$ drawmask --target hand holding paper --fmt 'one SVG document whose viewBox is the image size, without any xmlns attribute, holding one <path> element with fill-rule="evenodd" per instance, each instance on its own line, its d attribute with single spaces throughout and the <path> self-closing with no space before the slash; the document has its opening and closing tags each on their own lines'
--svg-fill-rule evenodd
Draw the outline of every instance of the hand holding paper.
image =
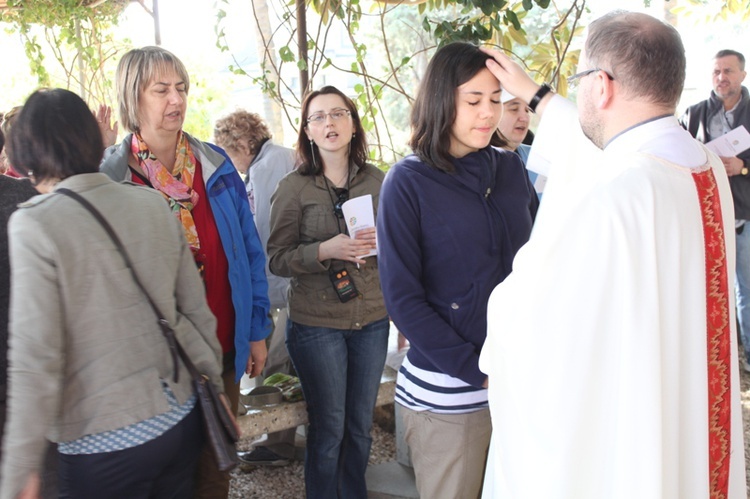
<svg viewBox="0 0 750 499">
<path fill-rule="evenodd" d="M 724 135 L 705 144 L 707 148 L 721 157 L 734 157 L 746 150 L 750 147 L 750 134 L 744 126 L 741 125 Z"/>
<path fill-rule="evenodd" d="M 364 255 L 361 255 L 360 258 L 377 255 L 377 250 L 375 236 L 375 228 L 374 213 L 372 201 L 372 195 L 369 194 L 350 199 L 342 205 L 342 209 L 347 228 L 351 238 L 365 240 L 371 239 L 375 246 L 371 251 Z"/>
<path fill-rule="evenodd" d="M 362 239 L 355 239 L 346 234 L 337 234 L 337 235 L 321 243 L 318 249 L 318 258 L 321 262 L 325 260 L 334 259 L 346 261 L 354 263 L 358 265 L 366 263 L 362 258 L 370 253 L 370 251 L 375 245 L 375 240 L 369 241 Z"/>
</svg>

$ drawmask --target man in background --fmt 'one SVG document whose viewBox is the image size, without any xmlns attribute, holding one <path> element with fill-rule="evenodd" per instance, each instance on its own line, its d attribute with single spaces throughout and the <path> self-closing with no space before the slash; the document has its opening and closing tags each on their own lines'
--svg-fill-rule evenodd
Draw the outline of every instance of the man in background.
<svg viewBox="0 0 750 499">
<path fill-rule="evenodd" d="M 750 96 L 747 88 L 741 85 L 746 76 L 745 67 L 745 59 L 742 54 L 733 50 L 721 50 L 714 56 L 712 77 L 713 89 L 709 98 L 688 108 L 680 120 L 681 125 L 700 141 L 705 143 L 718 138 L 742 125 L 750 132 Z M 736 232 L 736 287 L 737 315 L 740 328 L 740 336 L 745 352 L 744 370 L 750 373 L 750 280 L 750 226 L 746 226 L 750 217 L 750 148 L 734 156 L 720 158 L 728 175 L 734 201 Z"/>
</svg>

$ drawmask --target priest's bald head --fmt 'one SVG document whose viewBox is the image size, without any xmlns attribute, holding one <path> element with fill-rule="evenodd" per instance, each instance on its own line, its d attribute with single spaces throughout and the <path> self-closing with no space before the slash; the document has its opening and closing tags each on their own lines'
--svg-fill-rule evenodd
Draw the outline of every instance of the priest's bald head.
<svg viewBox="0 0 750 499">
<path fill-rule="evenodd" d="M 686 64 L 684 48 L 679 34 L 671 25 L 645 14 L 620 11 L 615 11 L 595 20 L 589 27 L 587 39 L 579 60 L 578 74 L 573 77 L 579 79 L 578 103 L 581 126 L 585 134 L 598 147 L 603 148 L 609 140 L 629 127 L 655 117 L 674 113 L 684 85 Z"/>
</svg>

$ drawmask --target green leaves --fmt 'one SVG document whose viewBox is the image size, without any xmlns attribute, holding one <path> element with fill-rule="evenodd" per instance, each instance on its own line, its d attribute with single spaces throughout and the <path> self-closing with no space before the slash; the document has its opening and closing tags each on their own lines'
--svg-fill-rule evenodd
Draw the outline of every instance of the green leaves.
<svg viewBox="0 0 750 499">
<path fill-rule="evenodd" d="M 284 62 L 292 62 L 296 59 L 294 54 L 289 47 L 290 46 L 284 46 L 279 49 L 279 55 L 280 59 Z"/>
<path fill-rule="evenodd" d="M 521 26 L 518 18 L 516 14 L 516 13 L 511 10 L 509 10 L 505 12 L 505 17 L 513 26 L 516 31 L 521 31 Z M 524 5 L 525 7 L 525 3 L 524 1 Z"/>
<path fill-rule="evenodd" d="M 296 0 L 253 0 L 257 25 L 263 25 L 258 14 L 262 3 L 275 5 L 280 23 L 274 21 L 273 28 L 266 28 L 263 40 L 266 50 L 258 55 L 267 66 L 260 76 L 256 68 L 245 67 L 254 86 L 259 87 L 280 111 L 277 120 L 284 120 L 293 128 L 299 128 L 299 105 L 305 92 L 326 83 L 335 85 L 350 96 L 357 105 L 362 125 L 367 132 L 371 160 L 380 166 L 390 163 L 407 152 L 410 107 L 420 78 L 435 47 L 454 41 L 465 41 L 498 47 L 526 63 L 532 74 L 538 73 L 537 80 L 553 81 L 569 69 L 568 59 L 574 61 L 578 54 L 567 50 L 574 29 L 568 27 L 577 17 L 568 15 L 573 8 L 556 8 L 543 13 L 551 4 L 550 0 L 380 0 L 365 2 L 358 0 L 305 0 L 307 18 L 304 25 L 299 22 Z M 306 60 L 300 59 L 298 43 L 307 43 Z M 243 70 L 233 66 L 231 70 L 237 75 Z M 303 25 L 307 31 L 299 37 Z M 301 81 L 307 88 L 300 88 Z"/>
<path fill-rule="evenodd" d="M 115 1 L 96 3 L 94 7 L 88 7 L 89 2 L 78 0 L 8 0 L 8 9 L 2 13 L 2 21 L 11 25 L 21 36 L 31 71 L 35 75 L 40 86 L 49 86 L 51 78 L 46 66 L 47 62 L 39 38 L 43 38 L 47 45 L 45 52 L 52 55 L 51 59 L 57 62 L 65 75 L 64 83 L 56 84 L 73 88 L 87 101 L 98 103 L 112 100 L 107 97 L 112 88 L 111 78 L 105 77 L 105 64 L 117 51 L 109 28 L 117 24 L 118 18 L 127 2 Z"/>
<path fill-rule="evenodd" d="M 671 13 L 685 19 L 689 19 L 696 24 L 708 24 L 718 21 L 726 21 L 732 18 L 738 19 L 742 22 L 747 22 L 750 18 L 750 0 L 726 0 L 722 2 L 710 2 L 703 0 L 686 0 L 678 5 L 671 8 Z"/>
<path fill-rule="evenodd" d="M 438 41 L 438 46 L 455 41 L 467 41 L 477 43 L 487 42 L 503 38 L 505 30 L 512 31 L 511 38 L 517 41 L 525 40 L 524 32 L 518 11 L 530 11 L 534 6 L 534 2 L 542 8 L 547 8 L 551 0 L 523 0 L 519 3 L 511 5 L 507 0 L 441 0 L 445 9 L 450 5 L 462 6 L 461 16 L 445 20 L 439 19 L 427 12 L 429 7 L 421 8 L 426 5 L 434 5 L 437 14 L 439 1 L 431 0 L 420 5 L 420 13 L 425 13 L 421 23 L 422 28 Z"/>
</svg>

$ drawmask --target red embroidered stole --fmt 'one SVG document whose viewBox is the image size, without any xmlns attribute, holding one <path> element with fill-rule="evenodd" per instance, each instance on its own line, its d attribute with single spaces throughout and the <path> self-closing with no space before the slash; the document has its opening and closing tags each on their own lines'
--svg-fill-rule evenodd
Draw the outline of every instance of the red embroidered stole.
<svg viewBox="0 0 750 499">
<path fill-rule="evenodd" d="M 728 494 L 731 442 L 731 352 L 729 296 L 727 273 L 726 250 L 720 199 L 715 177 L 711 168 L 693 174 L 700 203 L 704 232 L 706 278 L 707 327 L 708 393 L 708 412 L 709 490 L 711 499 L 726 499 Z"/>
</svg>

